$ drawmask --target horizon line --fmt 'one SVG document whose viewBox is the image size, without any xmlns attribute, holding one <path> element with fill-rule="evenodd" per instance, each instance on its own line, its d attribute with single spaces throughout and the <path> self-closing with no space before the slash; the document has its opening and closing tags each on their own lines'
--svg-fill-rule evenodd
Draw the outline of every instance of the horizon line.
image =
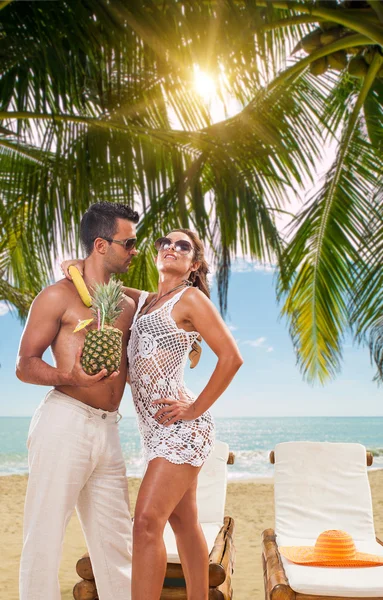
<svg viewBox="0 0 383 600">
<path fill-rule="evenodd" d="M 225 419 L 245 419 L 280 418 L 383 418 L 383 414 L 379 415 L 373 414 L 369 415 L 363 414 L 365 415 L 294 415 L 248 415 L 237 416 L 233 415 L 225 416 L 213 416 L 214 420 Z M 0 418 L 32 418 L 33 415 L 0 415 Z M 136 415 L 131 415 L 123 417 L 125 419 L 136 419 Z"/>
</svg>

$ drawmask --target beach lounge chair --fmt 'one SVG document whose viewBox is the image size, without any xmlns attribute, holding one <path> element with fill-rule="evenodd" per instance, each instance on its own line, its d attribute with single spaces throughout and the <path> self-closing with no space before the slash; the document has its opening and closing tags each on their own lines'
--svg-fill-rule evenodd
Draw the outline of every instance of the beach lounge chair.
<svg viewBox="0 0 383 600">
<path fill-rule="evenodd" d="M 372 463 L 372 457 L 361 444 L 341 443 L 290 442 L 277 445 L 270 458 L 275 464 L 275 529 L 266 529 L 262 535 L 262 557 L 264 573 L 265 600 L 333 600 L 365 598 L 383 600 L 383 566 L 346 568 L 305 566 L 293 563 L 282 556 L 277 548 L 283 546 L 314 546 L 318 536 L 325 530 L 344 530 L 351 535 L 358 550 L 377 555 L 383 555 L 383 545 L 375 536 L 370 488 L 367 473 L 367 462 Z"/>
<path fill-rule="evenodd" d="M 234 455 L 230 452 L 227 444 L 217 440 L 214 450 L 204 465 L 199 475 L 197 491 L 197 502 L 200 522 L 206 538 L 210 554 L 209 575 L 209 600 L 231 600 L 232 596 L 231 576 L 233 572 L 235 551 L 233 542 L 234 522 L 231 517 L 224 516 L 227 482 L 227 464 L 234 464 Z M 167 570 L 161 600 L 187 600 L 185 582 L 177 550 L 175 538 L 171 528 L 168 523 L 164 532 L 164 539 L 167 550 L 168 559 Z M 97 592 L 89 556 L 85 555 L 77 563 L 76 570 L 82 580 L 75 585 L 73 592 L 74 600 L 97 600 Z"/>
</svg>

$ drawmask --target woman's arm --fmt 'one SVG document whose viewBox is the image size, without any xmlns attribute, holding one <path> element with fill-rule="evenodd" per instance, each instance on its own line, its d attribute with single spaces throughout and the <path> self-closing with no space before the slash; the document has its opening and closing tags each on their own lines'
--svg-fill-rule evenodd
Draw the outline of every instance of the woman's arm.
<svg viewBox="0 0 383 600">
<path fill-rule="evenodd" d="M 76 258 L 74 259 L 66 260 L 61 263 L 60 266 L 64 276 L 69 280 L 72 281 L 72 278 L 68 270 L 70 266 L 75 266 L 83 277 L 84 271 L 84 263 L 85 263 L 84 259 L 80 259 Z"/>
<path fill-rule="evenodd" d="M 185 304 L 185 309 L 195 330 L 199 332 L 205 341 L 218 358 L 216 366 L 207 384 L 193 404 L 195 419 L 209 409 L 212 405 L 224 392 L 243 363 L 243 360 L 233 336 L 210 299 L 198 289 L 195 288 L 184 294 Z"/>
<path fill-rule="evenodd" d="M 134 301 L 137 307 L 140 295 L 142 291 L 135 288 L 125 287 L 124 285 L 123 289 L 124 293 Z"/>
<path fill-rule="evenodd" d="M 62 270 L 64 275 L 68 280 L 73 280 L 68 270 L 70 266 L 76 266 L 82 276 L 84 272 L 84 259 L 72 259 L 70 260 L 66 260 L 62 262 L 60 266 Z M 127 287 L 123 287 L 123 291 L 128 297 L 132 298 L 137 307 L 139 297 L 141 293 L 141 291 L 134 288 Z"/>
<path fill-rule="evenodd" d="M 180 419 L 189 420 L 197 418 L 207 411 L 226 389 L 243 362 L 236 343 L 232 335 L 212 302 L 199 290 L 191 287 L 182 297 L 180 304 L 184 312 L 185 319 L 192 323 L 194 330 L 198 331 L 218 358 L 217 364 L 207 384 L 195 401 L 191 404 L 183 400 L 173 400 L 165 399 L 168 406 L 159 410 L 156 415 L 160 423 L 166 422 L 167 426 Z M 165 400 L 158 400 L 153 404 L 161 404 Z"/>
</svg>

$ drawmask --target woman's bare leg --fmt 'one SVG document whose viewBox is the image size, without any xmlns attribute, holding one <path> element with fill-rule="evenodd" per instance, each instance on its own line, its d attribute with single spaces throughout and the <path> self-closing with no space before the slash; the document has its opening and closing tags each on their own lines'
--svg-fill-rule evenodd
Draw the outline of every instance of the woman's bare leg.
<svg viewBox="0 0 383 600">
<path fill-rule="evenodd" d="M 166 569 L 166 551 L 163 539 L 163 532 L 166 522 L 189 488 L 196 482 L 199 469 L 188 464 L 176 465 L 162 458 L 157 458 L 150 461 L 139 491 L 135 512 L 133 531 L 132 596 L 132 600 L 159 600 L 164 580 Z"/>
<path fill-rule="evenodd" d="M 197 480 L 187 491 L 169 518 L 170 524 L 174 532 L 176 538 L 178 551 L 181 561 L 187 588 L 187 596 L 188 600 L 207 600 L 209 587 L 208 578 L 208 569 L 209 561 L 208 550 L 204 534 L 198 521 L 198 514 L 196 500 L 196 496 Z"/>
</svg>

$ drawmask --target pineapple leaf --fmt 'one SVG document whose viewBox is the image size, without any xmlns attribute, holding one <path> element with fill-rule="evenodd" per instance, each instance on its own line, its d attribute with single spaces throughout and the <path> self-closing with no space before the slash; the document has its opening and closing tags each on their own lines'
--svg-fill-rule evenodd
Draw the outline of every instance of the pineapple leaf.
<svg viewBox="0 0 383 600">
<path fill-rule="evenodd" d="M 95 284 L 91 295 L 92 297 L 92 306 L 91 310 L 97 319 L 99 309 L 102 316 L 102 330 L 106 324 L 106 326 L 113 326 L 123 309 L 119 307 L 124 297 L 122 286 L 122 282 L 111 278 L 108 283 Z"/>
</svg>

